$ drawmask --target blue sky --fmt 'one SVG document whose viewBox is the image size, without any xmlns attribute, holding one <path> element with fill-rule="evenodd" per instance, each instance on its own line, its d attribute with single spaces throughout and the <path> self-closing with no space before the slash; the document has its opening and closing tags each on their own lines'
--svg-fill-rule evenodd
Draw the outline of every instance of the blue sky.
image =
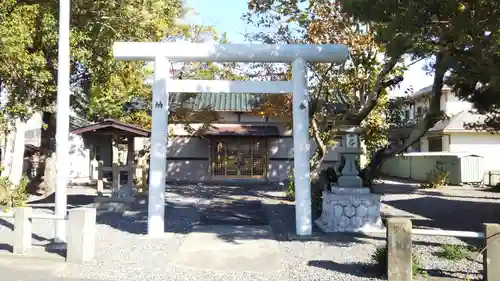
<svg viewBox="0 0 500 281">
<path fill-rule="evenodd" d="M 186 19 L 189 23 L 214 26 L 220 33 L 226 32 L 230 41 L 233 43 L 244 43 L 244 34 L 247 32 L 252 30 L 252 26 L 247 26 L 241 17 L 247 10 L 247 0 L 186 0 L 187 6 L 194 9 L 194 12 L 189 13 Z"/>
<path fill-rule="evenodd" d="M 252 31 L 252 27 L 245 24 L 241 17 L 247 10 L 247 0 L 186 0 L 186 5 L 195 10 L 189 13 L 185 20 L 189 23 L 194 24 L 210 25 L 215 27 L 221 33 L 226 32 L 231 43 L 244 43 L 244 34 L 249 31 Z M 429 76 L 422 70 L 423 62 L 414 65 L 405 73 L 404 80 L 401 84 L 401 88 L 392 94 L 398 95 L 402 94 L 406 88 L 413 86 L 414 91 L 432 84 L 432 76 Z"/>
</svg>

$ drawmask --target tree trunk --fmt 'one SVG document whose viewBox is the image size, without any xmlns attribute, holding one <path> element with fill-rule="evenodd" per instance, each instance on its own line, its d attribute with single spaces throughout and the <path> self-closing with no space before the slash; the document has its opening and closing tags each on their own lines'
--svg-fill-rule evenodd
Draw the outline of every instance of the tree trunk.
<svg viewBox="0 0 500 281">
<path fill-rule="evenodd" d="M 24 158 L 25 146 L 25 133 L 26 123 L 18 117 L 15 122 L 15 139 L 13 153 L 13 157 L 12 166 L 9 177 L 10 182 L 14 185 L 18 185 L 23 175 Z"/>
<path fill-rule="evenodd" d="M 12 169 L 14 149 L 15 137 L 15 132 L 11 130 L 6 130 L 5 132 L 4 145 L 2 153 L 2 167 L 3 169 L 1 175 L 3 177 L 9 177 L 10 173 Z"/>
<path fill-rule="evenodd" d="M 371 186 L 374 178 L 378 176 L 379 171 L 382 165 L 387 159 L 405 151 L 409 147 L 421 139 L 435 124 L 443 119 L 443 115 L 441 111 L 440 103 L 442 92 L 444 75 L 447 69 L 444 60 L 443 54 L 439 53 L 436 56 L 436 66 L 428 114 L 416 124 L 409 137 L 401 144 L 390 144 L 374 153 L 368 165 L 359 173 L 363 180 L 363 184 L 366 186 Z"/>
<path fill-rule="evenodd" d="M 24 162 L 25 142 L 25 133 L 26 123 L 20 118 L 16 118 L 12 130 L 8 134 L 6 138 L 6 142 L 5 149 L 4 158 L 2 162 L 4 166 L 4 170 L 2 172 L 2 177 L 7 177 L 13 185 L 18 185 L 22 177 L 23 171 Z"/>
<path fill-rule="evenodd" d="M 41 132 L 41 144 L 40 146 L 41 152 L 39 165 L 37 171 L 37 175 L 31 186 L 31 191 L 40 194 L 50 194 L 55 191 L 56 171 L 56 155 L 55 151 L 56 117 L 54 113 L 44 111 L 42 119 L 46 127 Z"/>
</svg>

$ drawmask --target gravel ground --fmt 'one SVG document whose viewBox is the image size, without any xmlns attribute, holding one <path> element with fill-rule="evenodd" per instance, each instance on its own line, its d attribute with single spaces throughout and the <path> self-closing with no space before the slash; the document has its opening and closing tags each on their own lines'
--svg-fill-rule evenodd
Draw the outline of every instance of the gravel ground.
<svg viewBox="0 0 500 281">
<path fill-rule="evenodd" d="M 294 232 L 294 219 L 293 206 L 283 200 L 281 192 L 262 192 L 241 188 L 223 189 L 216 186 L 203 186 L 172 187 L 167 194 L 167 232 L 163 238 L 153 240 L 145 236 L 146 222 L 144 209 L 138 206 L 136 211 L 128 212 L 124 215 L 108 214 L 99 217 L 96 243 L 97 255 L 93 261 L 83 265 L 70 265 L 57 276 L 65 277 L 100 280 L 236 280 L 271 280 L 275 281 L 296 280 L 304 281 L 323 280 L 385 280 L 376 276 L 370 262 L 370 257 L 376 247 L 385 243 L 383 236 L 365 237 L 349 235 L 328 235 L 316 233 L 311 241 L 289 241 L 289 234 Z M 191 227 L 200 221 L 200 212 L 215 198 L 249 199 L 261 197 L 280 250 L 282 261 L 282 269 L 273 273 L 238 273 L 209 271 L 175 266 L 169 262 L 181 246 Z M 499 206 L 500 194 L 464 188 L 448 188 L 439 193 L 423 190 L 416 191 L 407 185 L 399 185 L 393 182 L 388 182 L 377 187 L 376 191 L 383 194 L 383 214 L 388 215 L 408 215 L 415 218 L 415 227 L 429 228 L 438 227 L 443 223 L 447 229 L 481 230 L 481 223 L 499 218 Z M 455 238 L 414 236 L 414 248 L 428 274 L 462 278 L 468 269 L 474 279 L 481 279 L 482 263 L 469 260 L 451 262 L 435 256 L 443 243 L 464 244 L 468 242 Z M 38 244 L 46 243 L 43 238 L 53 237 L 53 225 L 44 221 L 35 221 L 33 226 L 39 239 L 35 239 Z M 11 232 L 7 226 L 0 234 L 1 241 L 7 241 Z M 50 212 L 46 209 L 40 209 L 49 205 L 38 204 L 37 212 Z"/>
<path fill-rule="evenodd" d="M 398 181 L 387 180 L 375 188 L 377 193 L 383 194 L 382 215 L 399 215 L 411 217 L 415 228 L 473 231 L 483 232 L 483 223 L 500 223 L 500 193 L 492 192 L 487 189 L 482 189 L 464 186 L 451 186 L 440 189 L 419 189 L 417 184 Z M 444 276 L 456 278 L 464 278 L 466 273 L 471 273 L 470 278 L 482 280 L 482 256 L 477 257 L 477 252 L 471 253 L 471 257 L 465 260 L 457 261 L 451 261 L 437 256 L 443 244 L 470 245 L 480 249 L 483 241 L 479 239 L 463 239 L 448 237 L 413 236 L 414 251 L 420 257 L 422 265 L 431 275 Z"/>
</svg>

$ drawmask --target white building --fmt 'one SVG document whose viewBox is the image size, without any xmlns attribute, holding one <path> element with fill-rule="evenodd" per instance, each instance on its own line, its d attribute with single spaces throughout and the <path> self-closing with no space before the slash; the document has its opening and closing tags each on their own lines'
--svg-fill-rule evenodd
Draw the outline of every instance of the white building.
<svg viewBox="0 0 500 281">
<path fill-rule="evenodd" d="M 464 152 L 484 156 L 485 170 L 500 170 L 500 165 L 497 160 L 500 156 L 500 135 L 496 135 L 483 131 L 477 131 L 466 127 L 466 123 L 483 122 L 484 116 L 474 114 L 469 112 L 472 108 L 472 104 L 468 102 L 459 100 L 457 96 L 452 92 L 450 88 L 445 86 L 442 93 L 440 105 L 441 109 L 448 117 L 447 119 L 439 122 L 433 126 L 423 138 L 421 138 L 420 142 L 409 148 L 407 152 Z M 409 105 L 405 111 L 404 116 L 407 121 L 416 121 L 428 112 L 430 97 L 432 86 L 428 86 L 418 91 L 413 95 L 408 98 Z M 401 139 L 408 136 L 406 132 Z M 401 128 L 401 133 L 405 130 Z"/>
</svg>

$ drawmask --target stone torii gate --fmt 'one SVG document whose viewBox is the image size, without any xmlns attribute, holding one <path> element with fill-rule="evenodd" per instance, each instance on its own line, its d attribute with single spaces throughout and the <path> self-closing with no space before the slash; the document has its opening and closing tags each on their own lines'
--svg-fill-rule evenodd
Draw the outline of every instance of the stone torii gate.
<svg viewBox="0 0 500 281">
<path fill-rule="evenodd" d="M 153 61 L 154 65 L 150 166 L 148 218 L 148 236 L 161 236 L 164 232 L 164 223 L 165 187 L 167 160 L 166 154 L 168 134 L 168 92 L 185 93 L 255 93 L 280 94 L 293 93 L 293 135 L 294 157 L 294 178 L 296 190 L 295 200 L 296 218 L 296 235 L 310 235 L 312 231 L 311 206 L 310 171 L 309 165 L 310 153 L 307 72 L 307 62 L 326 62 L 339 64 L 346 60 L 348 55 L 348 48 L 343 45 L 297 45 L 243 44 L 206 44 L 184 43 L 136 42 L 116 42 L 113 47 L 114 57 L 119 60 L 130 60 Z M 171 80 L 171 64 L 171 62 L 249 62 L 292 63 L 292 81 L 232 81 L 210 80 Z"/>
</svg>

